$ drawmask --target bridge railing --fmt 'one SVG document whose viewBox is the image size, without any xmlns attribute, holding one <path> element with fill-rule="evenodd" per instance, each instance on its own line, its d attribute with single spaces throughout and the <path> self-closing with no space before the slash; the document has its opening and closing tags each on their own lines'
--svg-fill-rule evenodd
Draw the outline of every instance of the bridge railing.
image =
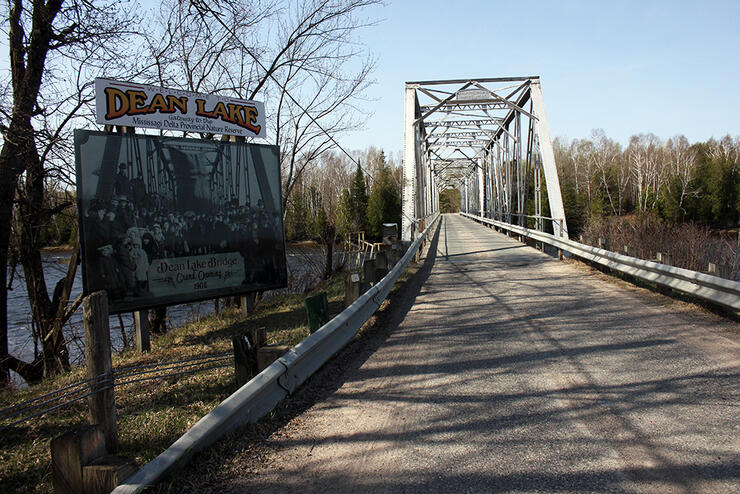
<svg viewBox="0 0 740 494">
<path fill-rule="evenodd" d="M 244 424 L 257 421 L 272 410 L 281 400 L 295 391 L 300 385 L 352 339 L 367 320 L 373 315 L 383 302 L 397 280 L 412 260 L 435 225 L 439 215 L 435 215 L 426 228 L 409 247 L 405 254 L 383 279 L 374 285 L 341 313 L 282 356 L 212 410 L 166 450 L 115 489 L 113 494 L 136 493 L 157 483 L 177 465 L 182 466 L 193 453 L 207 447 L 232 429 Z"/>
<path fill-rule="evenodd" d="M 735 310 L 740 310 L 740 282 L 722 278 L 708 274 L 636 258 L 562 238 L 543 232 L 491 219 L 464 213 L 459 213 L 463 216 L 481 223 L 497 227 L 552 246 L 576 256 L 646 281 L 677 290 L 707 301 Z"/>
</svg>

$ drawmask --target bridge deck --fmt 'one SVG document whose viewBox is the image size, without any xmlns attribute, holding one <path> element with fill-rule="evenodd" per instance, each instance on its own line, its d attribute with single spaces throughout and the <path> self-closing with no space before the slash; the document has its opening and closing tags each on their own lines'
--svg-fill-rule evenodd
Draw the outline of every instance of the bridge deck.
<svg viewBox="0 0 740 494">
<path fill-rule="evenodd" d="M 614 280 L 575 263 L 560 262 L 459 216 L 445 215 L 428 256 L 428 277 L 403 321 L 362 365 L 349 372 L 342 387 L 293 422 L 286 433 L 270 439 L 276 450 L 257 473 L 223 480 L 219 490 L 266 492 L 461 492 L 500 491 L 527 492 L 740 492 L 740 426 L 738 415 L 740 344 L 735 324 Z"/>
</svg>

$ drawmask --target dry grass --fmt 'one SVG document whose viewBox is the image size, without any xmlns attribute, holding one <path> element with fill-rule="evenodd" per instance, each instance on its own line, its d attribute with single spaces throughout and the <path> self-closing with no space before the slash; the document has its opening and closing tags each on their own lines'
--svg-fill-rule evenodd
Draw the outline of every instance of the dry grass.
<svg viewBox="0 0 740 494">
<path fill-rule="evenodd" d="M 170 445 L 198 420 L 236 390 L 233 367 L 229 366 L 186 375 L 129 384 L 115 388 L 120 445 L 119 454 L 135 458 L 139 465 L 148 462 Z M 308 335 L 303 295 L 287 295 L 272 298 L 258 305 L 255 313 L 248 317 L 232 308 L 196 321 L 153 340 L 151 353 L 143 354 L 129 351 L 114 357 L 114 367 L 126 367 L 231 351 L 231 336 L 245 333 L 250 327 L 266 327 L 269 343 L 296 344 Z M 81 401 L 4 432 L 0 436 L 0 492 L 52 492 L 50 460 L 50 439 L 74 427 L 86 424 L 87 405 Z M 69 373 L 23 390 L 6 391 L 0 394 L 0 409 L 84 379 L 84 368 L 75 368 Z M 343 279 L 339 276 L 322 284 L 314 292 L 327 291 L 330 304 L 330 314 L 342 311 Z"/>
<path fill-rule="evenodd" d="M 740 280 L 740 250 L 736 235 L 731 237 L 715 233 L 709 228 L 692 223 L 671 225 L 654 216 L 647 215 L 639 218 L 635 216 L 607 217 L 590 223 L 583 232 L 584 242 L 590 245 L 598 245 L 598 238 L 606 238 L 612 251 L 623 253 L 624 245 L 635 248 L 637 258 L 655 260 L 657 252 L 671 254 L 674 266 L 701 272 L 707 272 L 709 262 L 729 266 L 731 274 L 730 279 Z"/>
</svg>

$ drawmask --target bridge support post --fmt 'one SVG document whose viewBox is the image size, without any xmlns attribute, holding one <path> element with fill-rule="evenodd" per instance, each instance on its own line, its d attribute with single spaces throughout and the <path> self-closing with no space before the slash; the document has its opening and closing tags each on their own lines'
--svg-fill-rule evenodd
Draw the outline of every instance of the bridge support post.
<svg viewBox="0 0 740 494">
<path fill-rule="evenodd" d="M 485 218 L 486 180 L 483 160 L 480 157 L 477 161 L 478 179 L 478 199 L 479 197 L 478 215 Z"/>
<path fill-rule="evenodd" d="M 416 91 L 414 87 L 406 87 L 405 92 L 404 119 L 404 151 L 403 174 L 403 190 L 401 236 L 402 242 L 409 242 L 413 240 L 412 228 L 416 218 L 417 186 L 417 178 L 416 174 L 418 153 L 417 152 L 417 135 L 418 131 L 415 120 L 419 112 Z"/>
<path fill-rule="evenodd" d="M 557 219 L 562 219 L 560 236 L 567 239 L 568 237 L 567 224 L 565 220 L 565 214 L 551 139 L 539 80 L 531 82 L 531 96 L 535 114 L 538 118 L 537 123 L 537 128 L 542 158 L 542 167 L 545 177 L 549 203 L 550 207 L 551 217 Z M 558 225 L 553 220 L 553 231 L 558 232 Z"/>
</svg>

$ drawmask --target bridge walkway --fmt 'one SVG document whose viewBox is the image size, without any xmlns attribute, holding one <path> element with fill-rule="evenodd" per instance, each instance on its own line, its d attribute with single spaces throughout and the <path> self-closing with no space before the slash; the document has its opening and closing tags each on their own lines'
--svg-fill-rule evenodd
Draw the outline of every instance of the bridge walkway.
<svg viewBox="0 0 740 494">
<path fill-rule="evenodd" d="M 257 472 L 220 479 L 219 492 L 670 492 L 740 492 L 740 424 L 738 417 L 740 339 L 737 325 L 683 303 L 629 285 L 574 262 L 561 262 L 457 215 L 444 215 L 426 258 L 430 270 L 408 313 L 383 344 L 361 365 L 349 371 L 341 388 L 294 420 L 286 432 L 270 438 L 274 451 Z"/>
</svg>

